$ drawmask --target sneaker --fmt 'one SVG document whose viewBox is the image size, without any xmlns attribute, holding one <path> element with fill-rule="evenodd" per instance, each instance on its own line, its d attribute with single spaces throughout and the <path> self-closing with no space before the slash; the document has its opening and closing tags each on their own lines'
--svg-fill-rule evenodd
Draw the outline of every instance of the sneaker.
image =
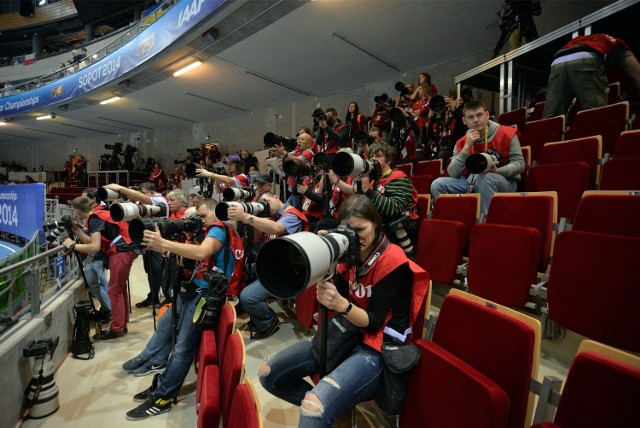
<svg viewBox="0 0 640 428">
<path fill-rule="evenodd" d="M 255 331 L 250 338 L 254 340 L 258 340 L 267 338 L 271 336 L 276 332 L 279 330 L 279 320 L 277 316 L 274 311 L 273 316 L 274 314 L 274 320 L 272 323 L 266 330 L 262 331 Z"/>
<path fill-rule="evenodd" d="M 143 402 L 147 400 L 148 399 L 153 397 L 153 393 L 157 387 L 159 379 L 160 374 L 155 374 L 152 380 L 152 383 L 150 387 L 143 391 L 138 393 L 133 396 L 133 401 L 138 402 Z"/>
<path fill-rule="evenodd" d="M 140 308 L 151 307 L 153 303 L 152 299 L 148 297 L 146 299 L 142 301 L 135 304 L 136 308 Z"/>
<path fill-rule="evenodd" d="M 163 372 L 166 369 L 167 365 L 166 363 L 157 363 L 149 361 L 144 364 L 131 372 L 133 375 L 138 377 L 143 376 L 150 374 Z"/>
<path fill-rule="evenodd" d="M 168 412 L 172 407 L 172 400 L 169 400 L 161 398 L 155 398 L 151 397 L 134 409 L 126 413 L 126 419 L 131 420 L 138 420 Z"/>
<path fill-rule="evenodd" d="M 124 331 L 116 332 L 111 330 L 103 331 L 97 336 L 98 341 L 99 340 L 109 340 L 119 338 L 124 336 L 127 332 L 126 328 Z"/>
<path fill-rule="evenodd" d="M 124 370 L 129 373 L 137 369 L 146 363 L 147 361 L 139 355 L 129 360 L 122 365 L 123 370 Z"/>
</svg>

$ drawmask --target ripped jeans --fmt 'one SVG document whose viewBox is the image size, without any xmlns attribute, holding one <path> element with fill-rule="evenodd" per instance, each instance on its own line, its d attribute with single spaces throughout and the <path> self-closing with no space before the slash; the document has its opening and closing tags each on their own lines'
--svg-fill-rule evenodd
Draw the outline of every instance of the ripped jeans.
<svg viewBox="0 0 640 428">
<path fill-rule="evenodd" d="M 312 414 L 304 409 L 300 410 L 300 427 L 332 427 L 336 419 L 361 402 L 372 399 L 376 394 L 382 374 L 382 362 L 380 353 L 364 345 L 358 345 L 350 356 L 333 371 L 314 386 L 303 378 L 318 373 L 319 367 L 313 358 L 311 350 L 311 339 L 301 341 L 290 347 L 265 359 L 268 374 L 260 373 L 260 381 L 264 388 L 275 396 L 300 407 L 307 391 L 313 393 L 323 405 Z"/>
</svg>

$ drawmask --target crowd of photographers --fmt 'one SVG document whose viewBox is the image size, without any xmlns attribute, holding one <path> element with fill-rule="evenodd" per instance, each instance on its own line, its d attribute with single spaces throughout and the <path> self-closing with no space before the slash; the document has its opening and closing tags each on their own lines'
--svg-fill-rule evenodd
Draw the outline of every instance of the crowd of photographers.
<svg viewBox="0 0 640 428">
<path fill-rule="evenodd" d="M 351 323 L 365 332 L 364 343 L 379 352 L 391 307 L 411 305 L 394 328 L 404 332 L 415 311 L 410 288 L 397 293 L 390 284 L 397 284 L 394 272 L 380 266 L 373 251 L 382 253 L 410 279 L 410 271 L 419 276 L 420 269 L 413 263 L 417 194 L 409 177 L 394 166 L 421 158 L 453 156 L 454 179 L 466 183 L 465 159 L 474 153 L 495 149 L 502 158 L 518 158 L 510 133 L 489 122 L 485 105 L 472 100 L 470 91 L 463 91 L 463 98 L 439 96 L 427 73 L 420 74 L 418 85 L 397 83 L 398 97 L 394 102 L 386 93 L 378 97 L 370 119 L 361 114 L 357 103 L 351 102 L 343 122 L 335 108 L 317 109 L 311 114 L 312 127 L 302 127 L 294 139 L 267 132 L 263 139 L 269 154 L 267 173 L 260 173 L 257 161 L 246 149 L 226 156 L 223 168 L 214 166 L 219 159 L 217 145 L 190 150 L 184 160 L 176 161 L 175 181 L 185 177 L 196 179 L 196 187 L 187 191 L 166 184 L 171 182 L 155 162 L 147 182 L 134 189 L 111 183 L 99 189 L 88 189 L 71 204 L 82 224 L 67 217 L 61 225 L 46 226 L 50 242 L 68 233 L 62 245 L 83 259 L 85 277 L 90 295 L 98 305 L 93 318 L 111 326 L 97 335 L 100 340 L 118 339 L 128 333 L 129 299 L 127 281 L 133 260 L 141 254 L 150 289 L 146 298 L 136 304 L 136 308 L 152 308 L 155 326 L 156 307 L 172 302 L 172 310 L 159 319 L 155 332 L 142 353 L 123 364 L 123 369 L 136 375 L 157 373 L 150 387 L 133 398 L 143 403 L 126 414 L 128 419 L 140 419 L 169 411 L 200 343 L 200 334 L 207 323 L 215 323 L 221 307 L 229 296 L 238 296 L 237 311 L 249 314 L 252 340 L 267 339 L 279 330 L 279 318 L 267 301 L 273 298 L 290 298 L 303 292 L 312 297 L 297 300 L 296 313 L 314 313 L 318 302 L 342 314 Z M 341 249 L 340 261 L 350 260 L 345 275 L 355 274 L 354 287 L 337 286 L 319 279 L 290 294 L 282 292 L 278 283 L 287 288 L 300 279 L 281 282 L 268 270 L 287 262 L 280 251 L 259 252 L 277 238 L 298 240 L 307 230 L 323 234 L 329 229 L 349 237 L 349 245 L 330 244 Z M 329 391 L 309 388 L 303 399 L 295 399 L 305 419 L 323 416 L 316 411 Z M 377 291 L 363 300 L 361 296 L 364 278 L 373 281 Z M 373 370 L 367 377 L 376 384 L 380 375 Z M 269 385 L 265 387 L 278 396 L 281 386 Z M 486 170 L 472 175 L 494 174 L 498 166 Z M 110 271 L 108 283 L 103 271 L 106 265 Z M 517 173 L 506 161 L 504 169 Z M 360 358 L 370 353 L 355 351 Z M 440 186 L 438 192 L 447 192 L 446 186 Z M 361 249 L 350 251 L 353 244 Z M 461 134 L 457 145 L 453 139 Z"/>
</svg>

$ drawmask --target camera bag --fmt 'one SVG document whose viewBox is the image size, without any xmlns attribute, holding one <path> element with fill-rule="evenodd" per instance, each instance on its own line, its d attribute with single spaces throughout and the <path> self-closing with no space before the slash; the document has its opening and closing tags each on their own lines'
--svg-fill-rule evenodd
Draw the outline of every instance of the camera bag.
<svg viewBox="0 0 640 428">
<path fill-rule="evenodd" d="M 362 343 L 362 332 L 342 316 L 338 314 L 328 319 L 327 328 L 326 373 L 329 373 L 341 364 L 352 352 L 356 345 Z M 321 333 L 318 331 L 314 336 L 312 340 L 312 349 L 313 357 L 316 363 L 320 364 Z"/>
</svg>

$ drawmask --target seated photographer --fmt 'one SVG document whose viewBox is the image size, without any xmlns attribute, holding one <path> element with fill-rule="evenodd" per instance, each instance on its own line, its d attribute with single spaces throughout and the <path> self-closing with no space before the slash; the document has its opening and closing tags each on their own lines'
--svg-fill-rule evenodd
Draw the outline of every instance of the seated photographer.
<svg viewBox="0 0 640 428">
<path fill-rule="evenodd" d="M 301 210 L 309 222 L 309 230 L 314 231 L 317 224 L 323 216 L 325 208 L 324 199 L 324 180 L 325 174 L 323 169 L 315 167 L 313 171 L 314 173 L 314 177 L 309 183 L 297 183 L 297 192 L 302 196 Z"/>
<path fill-rule="evenodd" d="M 306 379 L 320 371 L 319 361 L 314 357 L 312 339 L 303 340 L 267 358 L 259 368 L 260 382 L 267 391 L 288 402 L 300 407 L 300 427 L 333 426 L 335 420 L 359 403 L 374 398 L 382 381 L 383 365 L 381 351 L 384 342 L 393 342 L 392 334 L 400 343 L 413 341 L 407 328 L 413 325 L 429 285 L 427 274 L 407 258 L 401 248 L 389 242 L 382 231 L 380 215 L 370 199 L 360 194 L 347 199 L 340 209 L 339 221 L 357 232 L 360 245 L 358 259 L 355 265 L 340 263 L 332 282 L 317 283 L 317 302 L 341 316 L 361 332 L 360 340 L 352 350 L 343 350 L 347 354 L 342 362 L 336 361 L 337 366 L 327 374 L 314 386 Z M 327 360 L 332 359 L 332 355 L 328 355 Z"/>
<path fill-rule="evenodd" d="M 368 176 L 357 177 L 353 185 L 347 184 L 330 172 L 330 177 L 343 193 L 350 195 L 358 193 L 365 194 L 373 203 L 382 218 L 385 227 L 404 219 L 415 221 L 418 217 L 414 210 L 417 203 L 417 194 L 410 180 L 403 171 L 391 168 L 391 162 L 393 158 L 392 149 L 388 144 L 372 144 L 369 150 L 369 159 L 378 163 L 380 167 L 380 177 L 372 181 Z M 389 239 L 393 242 L 401 245 L 409 255 L 413 255 L 413 247 L 410 241 L 405 241 L 405 235 L 401 234 L 402 238 L 398 237 L 399 231 L 385 230 Z"/>
<path fill-rule="evenodd" d="M 224 292 L 226 288 L 219 290 L 208 290 L 210 285 L 205 279 L 210 272 L 223 273 L 228 281 L 232 279 L 236 260 L 228 240 L 234 241 L 229 233 L 237 234 L 232 226 L 218 221 L 215 215 L 215 209 L 217 202 L 211 199 L 204 199 L 198 207 L 196 212 L 203 220 L 207 228 L 206 237 L 199 245 L 196 240 L 193 244 L 175 242 L 163 238 L 157 227 L 155 231 L 145 230 L 143 241 L 147 249 L 163 253 L 167 251 L 189 259 L 202 260 L 197 266 L 192 281 L 185 280 L 176 302 L 177 320 L 177 331 L 176 342 L 164 372 L 155 377 L 150 387 L 134 396 L 134 401 L 144 401 L 140 405 L 126 414 L 128 420 L 138 420 L 164 413 L 171 409 L 173 401 L 177 395 L 189 371 L 200 342 L 201 333 L 205 326 L 201 323 L 193 323 L 194 313 L 199 300 L 211 291 L 221 294 L 220 305 L 224 304 Z M 158 331 L 167 331 L 167 326 L 172 327 L 173 315 L 169 312 L 160 319 Z M 132 360 L 130 367 L 144 365 L 145 352 Z M 158 339 L 159 345 L 166 345 L 166 336 Z"/>
<path fill-rule="evenodd" d="M 149 292 L 146 299 L 134 305 L 138 308 L 148 307 L 160 304 L 159 295 L 161 288 L 165 297 L 169 297 L 171 294 L 167 283 L 163 279 L 163 259 L 162 255 L 151 251 L 143 252 L 143 261 L 144 267 L 149 283 Z M 155 183 L 150 182 L 145 182 L 140 184 L 139 191 L 113 183 L 103 187 L 116 191 L 125 196 L 131 201 L 146 205 L 162 206 L 168 218 L 171 211 L 168 201 L 161 194 L 156 191 Z"/>
<path fill-rule="evenodd" d="M 73 200 L 71 204 L 80 218 L 88 221 L 88 234 L 76 227 L 73 231 L 82 243 L 76 244 L 70 237 L 64 240 L 63 245 L 72 250 L 91 253 L 102 251 L 108 256 L 110 273 L 108 291 L 112 312 L 112 322 L 108 331 L 103 331 L 97 339 L 108 340 L 124 336 L 127 332 L 127 323 L 129 319 L 127 282 L 133 261 L 138 257 L 128 233 L 128 223 L 124 221 L 116 222 L 112 219 L 109 211 L 102 209 L 93 209 L 91 200 L 87 197 L 79 196 Z"/>
<path fill-rule="evenodd" d="M 250 182 L 249 176 L 248 176 L 243 173 L 244 167 L 244 163 L 240 155 L 234 153 L 229 155 L 224 162 L 225 163 L 228 175 L 223 175 L 210 172 L 202 168 L 196 168 L 196 176 L 201 177 L 210 178 L 214 180 L 216 184 L 217 193 L 221 193 L 227 187 L 233 187 L 240 188 L 249 186 Z"/>
<path fill-rule="evenodd" d="M 447 170 L 450 177 L 441 177 L 434 180 L 431 186 L 431 194 L 434 201 L 440 194 L 450 194 L 474 192 L 480 194 L 481 200 L 481 213 L 486 215 L 492 196 L 497 192 L 515 192 L 521 175 L 525 168 L 525 164 L 516 128 L 504 126 L 489 120 L 489 112 L 481 101 L 474 100 L 464 104 L 463 119 L 468 128 L 466 135 L 456 142 L 451 162 Z M 499 166 L 495 163 L 487 164 L 488 170 L 473 175 L 466 167 L 467 161 L 471 155 L 490 151 L 494 151 L 494 158 L 501 157 Z"/>
<path fill-rule="evenodd" d="M 230 206 L 227 211 L 229 220 L 245 223 L 266 234 L 271 238 L 278 236 L 309 230 L 309 224 L 303 213 L 291 206 L 286 205 L 276 196 L 268 192 L 262 195 L 262 199 L 269 204 L 269 214 L 275 221 L 265 217 L 257 217 L 246 212 L 240 206 Z M 252 339 L 263 339 L 269 337 L 277 331 L 279 321 L 277 315 L 268 305 L 267 299 L 272 297 L 257 279 L 245 287 L 239 295 L 239 299 L 243 309 L 250 315 L 251 320 L 257 331 L 252 335 Z"/>
</svg>

